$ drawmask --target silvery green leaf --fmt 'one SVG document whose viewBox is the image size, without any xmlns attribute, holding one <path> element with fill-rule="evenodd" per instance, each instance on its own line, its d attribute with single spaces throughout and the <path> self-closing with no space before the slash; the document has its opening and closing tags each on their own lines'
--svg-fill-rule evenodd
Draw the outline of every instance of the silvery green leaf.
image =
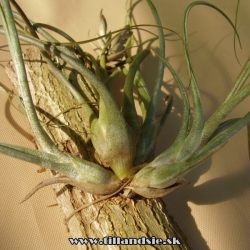
<svg viewBox="0 0 250 250">
<path fill-rule="evenodd" d="M 240 103 L 247 97 L 249 96 L 250 92 L 250 84 L 248 84 L 236 92 L 228 101 L 223 103 L 208 120 L 205 124 L 203 130 L 202 134 L 203 132 L 202 145 L 203 145 L 207 142 L 213 133 L 227 115 Z"/>
<path fill-rule="evenodd" d="M 97 164 L 75 157 L 69 154 L 65 154 L 65 158 L 63 159 L 62 158 L 52 154 L 36 150 L 18 146 L 8 144 L 0 143 L 0 152 L 7 155 L 29 162 L 33 163 L 46 168 L 57 171 L 67 176 L 71 180 L 66 183 L 74 183 L 74 185 L 80 187 L 86 191 L 90 191 L 90 188 L 92 193 L 110 193 L 115 191 L 120 185 L 119 180 L 112 172 L 108 170 Z M 110 187 L 104 191 L 105 186 Z M 67 158 L 67 161 L 64 160 Z M 103 191 L 101 192 L 101 188 Z"/>
<path fill-rule="evenodd" d="M 123 101 L 122 108 L 122 112 L 125 119 L 130 126 L 130 127 L 134 129 L 136 135 L 139 139 L 140 127 L 140 126 L 136 110 L 135 105 L 133 94 L 133 88 L 136 74 L 139 69 L 140 65 L 145 58 L 149 55 L 149 50 L 144 50 L 143 52 L 136 56 L 136 57 L 131 64 L 128 72 L 124 86 Z"/>
<path fill-rule="evenodd" d="M 144 124 L 146 128 L 148 125 L 153 123 L 155 118 L 156 112 L 156 108 L 158 100 L 162 85 L 164 72 L 164 64 L 161 60 L 158 65 L 158 70 L 157 75 L 156 82 L 152 98 L 149 104 Z M 166 57 L 165 56 L 165 42 L 164 35 L 160 18 L 156 9 L 152 1 L 151 0 L 147 0 L 147 2 L 154 17 L 156 24 L 158 28 L 159 42 L 160 46 L 159 47 L 159 53 L 162 58 Z"/>
<path fill-rule="evenodd" d="M 176 158 L 182 147 L 183 141 L 187 138 L 189 126 L 190 126 L 190 106 L 188 97 L 184 85 L 181 80 L 177 73 L 168 61 L 163 58 L 157 53 L 155 52 L 158 57 L 162 60 L 171 73 L 174 78 L 176 82 L 182 98 L 183 104 L 183 118 L 181 127 L 177 136 L 177 137 L 172 145 L 166 150 L 154 159 L 155 160 L 151 163 L 153 167 L 154 166 L 165 164 L 172 162 L 174 162 Z"/>
<path fill-rule="evenodd" d="M 179 179 L 181 180 L 177 180 L 177 182 L 173 185 L 170 186 L 166 188 L 158 188 L 140 187 L 131 187 L 131 190 L 136 193 L 146 198 L 153 198 L 162 197 L 167 195 L 188 184 L 190 183 L 186 181 L 183 179 Z"/>
<path fill-rule="evenodd" d="M 216 134 L 202 147 L 198 150 L 196 154 L 190 159 L 195 159 L 198 157 L 199 157 L 205 153 L 210 151 L 219 146 L 219 145 L 223 145 L 226 141 L 236 133 L 250 122 L 250 113 L 248 113 L 242 118 L 233 120 L 229 127 L 225 128 L 225 130 L 216 135 Z M 230 125 L 228 124 L 227 124 L 225 125 Z"/>
</svg>

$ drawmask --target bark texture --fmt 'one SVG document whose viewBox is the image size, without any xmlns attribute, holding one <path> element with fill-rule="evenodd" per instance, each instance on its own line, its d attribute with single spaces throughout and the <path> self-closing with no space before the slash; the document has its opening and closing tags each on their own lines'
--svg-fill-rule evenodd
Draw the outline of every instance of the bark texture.
<svg viewBox="0 0 250 250">
<path fill-rule="evenodd" d="M 144 237 L 148 238 L 153 237 L 160 238 L 165 241 L 168 238 L 175 237 L 179 239 L 182 245 L 156 245 L 124 246 L 110 245 L 106 246 L 94 245 L 77 245 L 78 249 L 190 249 L 180 230 L 168 213 L 164 204 L 160 199 L 147 199 L 139 197 L 131 199 L 125 199 L 119 196 L 116 196 L 109 199 L 90 206 L 84 209 L 71 218 L 67 224 L 68 229 L 72 238 L 102 238 L 106 236 L 112 236 L 124 238 L 139 238 Z M 43 60 L 38 49 L 34 47 L 29 47 L 24 54 L 26 69 L 34 104 L 37 108 L 39 118 L 46 131 L 58 146 L 60 150 L 69 152 L 82 158 L 102 164 L 101 160 L 94 150 L 90 141 L 89 130 L 85 115 L 67 88 L 57 81 L 55 77 L 50 73 L 46 64 Z M 66 186 L 62 184 L 54 184 L 53 189 L 55 190 L 57 202 L 66 218 L 77 208 L 94 200 L 99 197 L 82 191 L 74 187 Z M 91 93 L 90 87 L 85 83 L 83 78 L 73 70 L 66 66 L 62 69 L 72 83 L 79 89 L 88 89 L 88 100 L 95 102 L 94 96 Z M 6 72 L 18 90 L 17 82 L 11 61 L 6 68 Z M 59 174 L 51 171 L 53 177 Z"/>
</svg>

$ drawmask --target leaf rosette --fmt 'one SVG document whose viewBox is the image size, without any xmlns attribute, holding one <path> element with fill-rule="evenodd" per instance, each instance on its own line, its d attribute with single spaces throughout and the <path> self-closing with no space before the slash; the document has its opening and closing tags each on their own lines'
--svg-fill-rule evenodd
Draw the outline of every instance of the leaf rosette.
<svg viewBox="0 0 250 250">
<path fill-rule="evenodd" d="M 215 6 L 207 2 L 201 1 L 194 2 L 188 6 L 184 14 L 182 38 L 187 69 L 189 75 L 191 99 L 187 94 L 182 80 L 170 63 L 165 58 L 165 38 L 164 29 L 157 11 L 151 0 L 147 0 L 148 5 L 154 17 L 158 31 L 158 35 L 151 39 L 140 44 L 135 55 L 131 55 L 130 49 L 136 40 L 132 31 L 140 27 L 132 25 L 131 10 L 141 1 L 136 1 L 128 10 L 128 19 L 125 28 L 115 32 L 107 32 L 107 24 L 104 16 L 101 11 L 100 20 L 100 28 L 97 38 L 91 40 L 99 40 L 100 47 L 96 47 L 99 57 L 97 59 L 82 50 L 79 44 L 67 34 L 57 28 L 43 24 L 35 24 L 27 18 L 15 1 L 2 0 L 0 8 L 2 24 L 0 31 L 6 35 L 16 72 L 23 104 L 32 129 L 41 150 L 36 150 L 0 143 L 0 152 L 59 172 L 64 175 L 50 180 L 39 186 L 32 193 L 43 186 L 60 182 L 76 186 L 87 192 L 95 194 L 108 195 L 120 192 L 121 188 L 148 198 L 163 196 L 188 183 L 182 179 L 184 175 L 224 146 L 228 139 L 243 127 L 250 122 L 250 112 L 241 118 L 237 118 L 225 121 L 226 116 L 242 101 L 250 94 L 250 84 L 244 84 L 250 75 L 250 58 L 245 64 L 230 92 L 222 104 L 207 121 L 204 121 L 201 98 L 193 70 L 188 49 L 188 33 L 187 26 L 189 13 L 194 6 L 203 5 L 214 9 L 224 16 L 239 38 L 236 28 L 227 15 Z M 99 154 L 104 166 L 77 157 L 59 150 L 44 130 L 39 121 L 31 96 L 19 40 L 24 41 L 39 48 L 43 57 L 53 74 L 62 84 L 66 86 L 80 105 L 86 115 L 86 119 L 90 128 L 90 138 L 95 151 Z M 162 85 L 165 66 L 170 71 L 176 83 L 183 101 L 183 109 L 182 124 L 178 134 L 172 145 L 154 159 L 150 160 L 157 136 L 162 128 L 172 107 L 172 97 L 168 96 L 168 104 L 160 119 L 156 119 L 156 109 Z M 156 81 L 152 97 L 148 92 L 147 87 L 140 72 L 140 66 L 145 58 L 150 54 L 150 50 L 142 48 L 142 44 L 159 39 L 159 52 L 154 52 L 159 59 Z M 93 91 L 97 105 L 96 110 L 91 106 L 88 99 L 71 84 L 60 69 L 64 64 L 68 64 L 81 75 Z M 122 106 L 118 106 L 110 90 L 114 80 L 118 73 L 122 71 L 125 77 Z M 46 29 L 52 30 L 67 39 L 69 43 L 61 43 L 48 33 Z M 134 89 L 137 90 L 141 115 L 141 119 L 135 106 Z M 21 20 L 26 27 L 21 28 L 16 25 Z M 10 2 L 11 2 L 18 12 L 11 11 Z M 45 40 L 39 38 L 38 34 L 42 36 Z"/>
</svg>

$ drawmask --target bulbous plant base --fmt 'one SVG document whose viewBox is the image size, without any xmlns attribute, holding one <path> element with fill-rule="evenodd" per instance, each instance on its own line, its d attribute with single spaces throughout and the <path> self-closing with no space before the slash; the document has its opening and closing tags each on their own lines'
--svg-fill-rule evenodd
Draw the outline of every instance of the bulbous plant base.
<svg viewBox="0 0 250 250">
<path fill-rule="evenodd" d="M 111 236 L 125 238 L 151 238 L 153 237 L 160 238 L 164 241 L 168 238 L 176 237 L 182 245 L 136 245 L 132 246 L 120 245 L 105 246 L 95 245 L 77 245 L 78 249 L 186 249 L 190 249 L 185 238 L 171 216 L 169 215 L 163 202 L 159 199 L 148 199 L 137 196 L 132 199 L 126 198 L 116 195 L 116 196 L 87 207 L 74 215 L 66 224 L 72 238 L 101 238 Z M 48 67 L 41 57 L 39 50 L 34 47 L 29 47 L 24 54 L 27 74 L 34 103 L 36 107 L 39 118 L 44 128 L 59 148 L 61 150 L 83 158 L 103 165 L 101 158 L 96 153 L 93 148 L 89 138 L 89 129 L 85 115 L 79 107 L 79 105 L 69 92 L 65 86 L 61 85 L 49 71 Z M 68 186 L 64 184 L 54 184 L 53 187 L 56 193 L 56 200 L 66 218 L 78 208 L 93 201 L 99 197 L 84 192 L 74 187 Z M 74 85 L 81 85 L 91 90 L 91 88 L 76 72 L 69 69 L 62 69 Z M 18 91 L 17 82 L 12 63 L 10 62 L 6 68 L 6 72 L 9 77 Z M 89 91 L 85 93 L 90 101 L 95 101 Z M 58 176 L 58 173 L 51 171 L 51 176 Z"/>
</svg>

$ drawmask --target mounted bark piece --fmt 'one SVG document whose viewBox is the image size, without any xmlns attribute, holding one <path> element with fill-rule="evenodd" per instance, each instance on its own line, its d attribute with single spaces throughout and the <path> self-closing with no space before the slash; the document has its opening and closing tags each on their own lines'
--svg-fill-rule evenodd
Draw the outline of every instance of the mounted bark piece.
<svg viewBox="0 0 250 250">
<path fill-rule="evenodd" d="M 173 246 L 161 245 L 133 246 L 133 249 L 190 249 L 180 231 L 171 217 L 167 212 L 164 203 L 159 199 L 148 199 L 137 197 L 134 199 L 125 199 L 119 196 L 116 196 L 112 198 L 87 207 L 75 215 L 68 221 L 67 226 L 72 238 L 102 238 L 108 236 L 112 236 L 124 238 L 139 238 L 144 237 L 149 238 L 153 237 L 160 238 L 165 241 L 168 238 L 176 237 L 183 244 Z M 57 146 L 61 150 L 90 161 L 103 165 L 98 155 L 94 150 L 89 137 L 89 130 L 84 113 L 66 87 L 59 83 L 49 71 L 47 66 L 42 59 L 39 50 L 34 47 L 29 47 L 26 51 L 24 56 L 27 74 L 34 104 L 36 106 L 38 115 L 42 125 L 48 134 L 54 141 Z M 56 193 L 57 202 L 61 208 L 66 218 L 76 209 L 95 200 L 98 197 L 82 191 L 74 187 L 65 186 L 64 184 L 54 184 L 53 187 Z M 62 69 L 74 86 L 81 85 L 90 88 L 76 72 L 66 66 Z M 6 68 L 6 72 L 17 90 L 17 82 L 11 61 Z M 79 244 L 77 249 L 103 249 L 102 246 L 94 245 L 83 246 Z M 106 249 L 131 249 L 131 246 L 110 246 Z M 88 95 L 88 99 L 94 104 L 95 100 L 93 95 Z M 59 175 L 52 170 L 50 174 L 54 177 Z"/>
</svg>

